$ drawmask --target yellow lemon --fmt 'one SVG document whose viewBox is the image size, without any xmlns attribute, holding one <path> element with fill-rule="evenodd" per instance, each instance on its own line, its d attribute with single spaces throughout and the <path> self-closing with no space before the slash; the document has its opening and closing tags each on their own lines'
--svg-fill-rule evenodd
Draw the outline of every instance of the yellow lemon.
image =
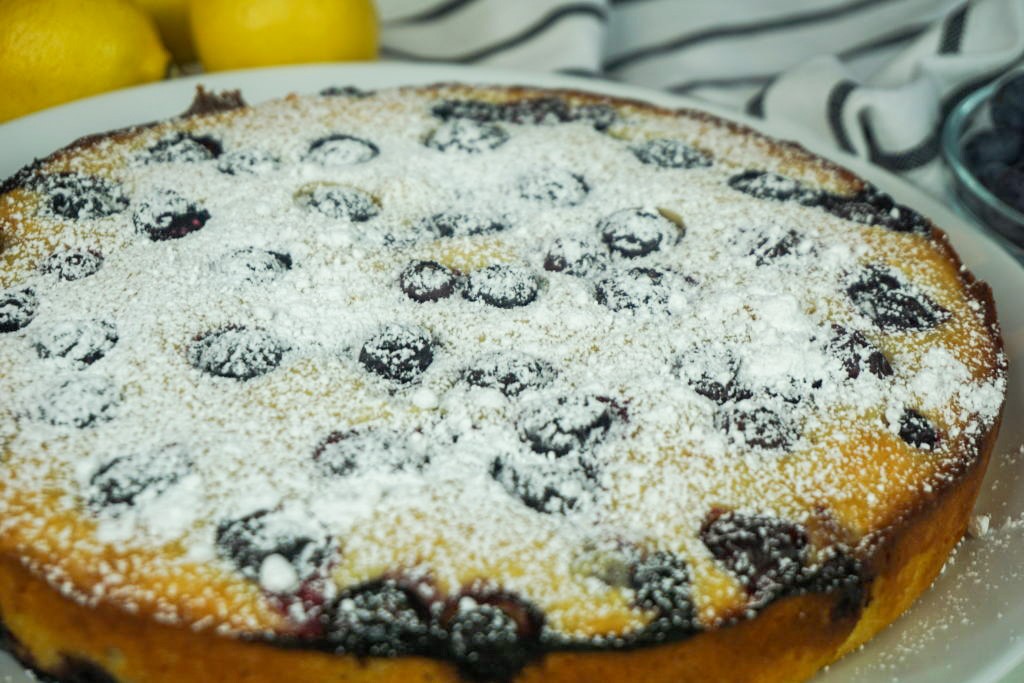
<svg viewBox="0 0 1024 683">
<path fill-rule="evenodd" d="M 0 92 L 0 120 L 7 120 L 46 107 L 117 88 L 160 79 L 165 73 L 169 58 L 151 18 L 128 0 L 0 0 Z"/>
<path fill-rule="evenodd" d="M 177 64 L 186 64 L 196 60 L 196 55 L 192 40 L 189 22 L 189 0 L 132 0 L 139 6 L 148 12 L 155 21 L 157 25 L 164 43 L 170 50 Z"/>
<path fill-rule="evenodd" d="M 377 53 L 377 20 L 372 0 L 190 0 L 190 16 L 193 39 L 204 68 L 209 71 L 279 64 L 312 62 L 374 59 Z"/>
</svg>

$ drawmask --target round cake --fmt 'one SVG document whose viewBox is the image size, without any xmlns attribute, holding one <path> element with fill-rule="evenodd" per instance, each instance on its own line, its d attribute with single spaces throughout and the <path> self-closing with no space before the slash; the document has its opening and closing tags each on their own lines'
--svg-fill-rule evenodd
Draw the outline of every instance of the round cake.
<svg viewBox="0 0 1024 683">
<path fill-rule="evenodd" d="M 801 681 L 874 636 L 926 589 L 963 533 L 994 443 L 1005 393 L 1006 367 L 990 289 L 965 270 L 938 227 L 848 171 L 802 149 L 713 116 L 580 92 L 442 84 L 368 92 L 343 87 L 247 107 L 238 96 L 201 93 L 192 109 L 176 119 L 83 139 L 21 170 L 0 189 L 0 643 L 28 667 L 59 681 L 140 683 L 386 681 Z"/>
</svg>

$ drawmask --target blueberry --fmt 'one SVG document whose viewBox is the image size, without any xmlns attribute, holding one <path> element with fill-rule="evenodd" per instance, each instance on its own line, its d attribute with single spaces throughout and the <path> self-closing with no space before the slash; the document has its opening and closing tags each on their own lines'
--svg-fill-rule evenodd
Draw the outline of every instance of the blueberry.
<svg viewBox="0 0 1024 683">
<path fill-rule="evenodd" d="M 789 450 L 799 437 L 799 431 L 791 421 L 768 407 L 760 406 L 750 407 L 743 404 L 719 411 L 716 416 L 716 424 L 735 443 L 766 450 Z"/>
<path fill-rule="evenodd" d="M 0 650 L 5 652 L 14 653 L 18 651 L 16 648 L 22 647 L 17 639 L 10 631 L 2 619 L 0 619 Z"/>
<path fill-rule="evenodd" d="M 404 384 L 413 381 L 427 369 L 433 361 L 433 344 L 428 333 L 422 328 L 397 324 L 391 324 L 382 328 L 363 344 L 359 354 L 359 361 L 365 369 L 383 378 Z"/>
<path fill-rule="evenodd" d="M 526 354 L 513 351 L 493 353 L 477 358 L 464 373 L 465 380 L 471 385 L 499 390 L 507 397 L 515 397 L 527 389 L 538 389 L 548 385 L 552 380 L 555 374 L 554 368 L 547 362 Z"/>
<path fill-rule="evenodd" d="M 215 545 L 218 556 L 233 563 L 244 577 L 258 581 L 265 560 L 274 555 L 282 557 L 295 571 L 300 581 L 318 575 L 330 560 L 331 551 L 326 533 L 316 522 L 295 514 L 289 514 L 279 511 L 259 510 L 244 516 L 221 521 L 216 528 Z"/>
<path fill-rule="evenodd" d="M 939 435 L 937 429 L 931 421 L 916 410 L 908 408 L 901 415 L 898 434 L 903 441 L 915 448 L 926 450 L 934 450 L 939 441 Z"/>
<path fill-rule="evenodd" d="M 556 124 L 572 120 L 572 114 L 568 105 L 564 100 L 558 97 L 534 97 L 509 101 L 499 106 L 502 120 L 518 124 Z"/>
<path fill-rule="evenodd" d="M 373 94 L 373 90 L 367 90 L 354 86 L 329 86 L 319 91 L 319 95 L 325 97 L 346 97 L 358 99 L 364 98 Z"/>
<path fill-rule="evenodd" d="M 303 161 L 314 163 L 326 167 L 342 167 L 369 162 L 378 156 L 380 152 L 379 148 L 372 142 L 350 135 L 337 133 L 318 139 L 311 143 L 306 153 L 303 157 Z"/>
<path fill-rule="evenodd" d="M 640 309 L 661 309 L 667 306 L 671 294 L 663 272 L 653 268 L 634 267 L 624 271 L 619 271 L 599 281 L 594 289 L 597 302 L 613 311 L 634 311 Z"/>
<path fill-rule="evenodd" d="M 771 596 L 792 585 L 798 580 L 806 563 L 809 547 L 807 534 L 802 526 L 775 517 L 731 511 L 713 510 L 703 524 L 700 533 L 701 540 L 715 558 L 736 576 L 749 593 L 761 596 Z"/>
<path fill-rule="evenodd" d="M 280 168 L 281 162 L 279 158 L 267 151 L 256 149 L 241 149 L 226 153 L 220 157 L 217 166 L 220 172 L 230 175 L 261 175 L 270 173 Z"/>
<path fill-rule="evenodd" d="M 64 683 L 119 683 L 118 679 L 103 667 L 96 663 L 82 657 L 64 654 L 59 657 L 61 662 L 56 674 L 56 678 L 45 677 L 38 680 L 58 680 Z"/>
<path fill-rule="evenodd" d="M 721 405 L 732 400 L 736 386 L 734 378 L 729 378 L 723 383 L 721 378 L 709 373 L 705 373 L 695 379 L 690 383 L 695 392 L 717 404 Z"/>
<path fill-rule="evenodd" d="M 68 379 L 58 380 L 44 388 L 38 396 L 31 415 L 34 419 L 54 426 L 84 428 L 109 421 L 113 419 L 121 399 L 120 391 L 106 378 L 87 375 L 77 375 Z"/>
<path fill-rule="evenodd" d="M 1020 129 L 992 130 L 982 130 L 971 136 L 963 145 L 962 154 L 966 166 L 976 173 L 984 164 L 994 162 L 1010 166 L 1020 160 L 1024 151 L 1024 128 Z"/>
<path fill-rule="evenodd" d="M 829 350 L 840 359 L 850 379 L 857 379 L 865 365 L 869 373 L 879 378 L 883 378 L 893 375 L 893 370 L 887 358 L 882 351 L 870 343 L 859 330 L 850 330 L 840 324 L 831 324 L 831 337 L 828 343 Z"/>
<path fill-rule="evenodd" d="M 508 226 L 503 222 L 477 214 L 468 214 L 450 211 L 437 214 L 424 219 L 417 224 L 417 230 L 439 238 L 465 237 L 479 235 L 491 234 L 505 230 Z"/>
<path fill-rule="evenodd" d="M 201 162 L 219 157 L 223 151 L 221 143 L 213 137 L 182 132 L 176 132 L 161 139 L 147 149 L 147 161 L 161 163 L 186 162 Z"/>
<path fill-rule="evenodd" d="M 607 254 L 599 251 L 595 245 L 581 240 L 569 238 L 557 238 L 551 243 L 545 256 L 544 269 L 551 272 L 559 272 L 581 277 L 590 275 L 604 269 L 606 265 Z"/>
<path fill-rule="evenodd" d="M 666 218 L 656 211 L 643 208 L 631 208 L 618 211 L 602 219 L 597 226 L 602 239 L 612 253 L 628 258 L 635 258 L 645 256 L 666 246 L 674 245 L 681 237 L 679 229 L 675 223 Z"/>
<path fill-rule="evenodd" d="M 414 588 L 404 582 L 388 578 L 368 582 L 347 589 L 339 595 L 328 612 L 326 638 L 342 652 L 362 657 L 391 657 L 422 652 L 430 643 L 430 614 L 429 605 Z"/>
<path fill-rule="evenodd" d="M 641 163 L 667 169 L 687 169 L 707 167 L 712 165 L 712 159 L 703 152 L 678 140 L 669 138 L 655 138 L 631 147 L 631 151 Z"/>
<path fill-rule="evenodd" d="M 997 162 L 984 162 L 978 168 L 974 170 L 974 174 L 983 185 L 991 192 L 995 194 L 995 187 L 1000 181 L 1001 177 L 1009 167 L 1004 163 L 996 161 Z"/>
<path fill-rule="evenodd" d="M 411 299 L 419 303 L 435 302 L 451 296 L 457 283 L 457 274 L 446 266 L 433 261 L 413 261 L 403 270 L 399 277 L 399 284 L 403 292 Z"/>
<path fill-rule="evenodd" d="M 566 514 L 578 507 L 583 497 L 592 495 L 598 484 L 599 469 L 592 464 L 574 463 L 567 467 L 552 467 L 550 463 L 520 462 L 505 458 L 494 459 L 491 465 L 490 474 L 508 493 L 528 507 L 543 514 Z"/>
<path fill-rule="evenodd" d="M 654 613 L 654 619 L 648 628 L 655 632 L 686 632 L 698 630 L 697 612 L 693 602 L 692 587 L 687 563 L 675 554 L 663 551 L 654 551 L 638 560 L 630 569 L 629 583 L 634 592 L 634 602 L 639 609 Z"/>
<path fill-rule="evenodd" d="M 570 120 L 589 122 L 597 131 L 607 131 L 618 119 L 618 114 L 615 108 L 609 105 L 597 103 L 577 106 L 570 111 Z"/>
<path fill-rule="evenodd" d="M 187 359 L 191 366 L 211 376 L 245 381 L 268 373 L 278 367 L 287 349 L 276 337 L 266 331 L 238 326 L 229 326 L 203 333 L 194 338 L 187 351 Z"/>
<path fill-rule="evenodd" d="M 217 271 L 233 280 L 255 284 L 265 284 L 273 281 L 292 268 L 292 257 L 286 253 L 266 250 L 253 247 L 246 247 L 229 252 L 216 261 L 214 266 Z"/>
<path fill-rule="evenodd" d="M 187 449 L 179 444 L 170 444 L 160 448 L 115 458 L 98 469 L 89 480 L 87 501 L 90 508 L 97 510 L 107 510 L 116 514 L 135 504 L 137 499 L 143 496 L 150 498 L 159 496 L 192 471 L 194 463 Z"/>
<path fill-rule="evenodd" d="M 991 182 L 990 189 L 997 197 L 1018 211 L 1024 213 L 1024 166 L 1019 166 L 1006 168 L 999 172 Z"/>
<path fill-rule="evenodd" d="M 427 147 L 440 151 L 457 151 L 472 154 L 477 154 L 495 149 L 508 141 L 509 135 L 503 128 L 494 124 L 476 122 L 468 119 L 453 119 L 443 124 L 432 132 L 426 139 L 424 143 Z"/>
<path fill-rule="evenodd" d="M 39 266 L 40 272 L 50 275 L 56 275 L 59 280 L 68 281 L 76 281 L 95 274 L 102 266 L 104 258 L 100 252 L 92 249 L 79 249 L 68 247 L 63 247 L 56 250 L 44 259 Z"/>
<path fill-rule="evenodd" d="M 430 458 L 428 453 L 411 442 L 408 437 L 397 432 L 385 429 L 357 429 L 333 432 L 319 444 L 313 455 L 314 460 L 320 468 L 334 476 L 345 477 L 376 471 L 392 472 L 421 470 L 429 464 Z"/>
<path fill-rule="evenodd" d="M 798 405 L 806 399 L 813 402 L 814 397 L 810 390 L 820 389 L 823 384 L 823 380 L 819 378 L 812 379 L 789 376 L 784 378 L 777 378 L 767 386 L 756 387 L 759 393 L 770 399 L 777 398 L 792 406 Z M 798 438 L 799 432 L 791 422 L 783 418 L 782 425 L 789 433 L 788 439 L 793 442 Z M 746 397 L 749 398 L 755 396 L 755 392 L 751 391 Z"/>
<path fill-rule="evenodd" d="M 934 328 L 949 317 L 948 311 L 930 299 L 927 295 L 904 283 L 889 269 L 875 265 L 868 265 L 861 269 L 856 278 L 847 288 L 846 292 L 855 307 L 884 332 L 920 331 Z"/>
<path fill-rule="evenodd" d="M 64 359 L 77 368 L 83 368 L 103 358 L 119 340 L 115 324 L 104 320 L 85 320 L 65 320 L 54 323 L 37 330 L 33 337 L 33 346 L 41 359 L 57 358 Z"/>
<path fill-rule="evenodd" d="M 879 226 L 898 232 L 929 235 L 931 230 L 930 224 L 922 215 L 906 206 L 896 203 L 891 196 L 871 186 L 852 196 L 844 196 L 826 193 L 821 195 L 820 205 L 827 211 L 840 218 L 864 225 Z"/>
<path fill-rule="evenodd" d="M 517 181 L 518 192 L 522 198 L 553 207 L 569 207 L 576 206 L 583 202 L 590 190 L 589 185 L 582 176 L 563 169 L 552 168 L 544 171 L 521 176 Z"/>
<path fill-rule="evenodd" d="M 493 122 L 502 120 L 501 105 L 494 103 L 477 100 L 445 100 L 432 107 L 431 111 L 434 116 L 442 120 L 462 119 L 480 122 Z"/>
<path fill-rule="evenodd" d="M 749 170 L 728 178 L 729 187 L 759 199 L 781 201 L 793 200 L 805 205 L 811 206 L 816 205 L 820 202 L 820 193 L 805 186 L 794 179 L 766 171 Z"/>
<path fill-rule="evenodd" d="M 805 240 L 799 233 L 792 229 L 788 229 L 782 235 L 762 233 L 747 255 L 756 257 L 756 265 L 765 266 L 776 260 L 792 255 Z"/>
<path fill-rule="evenodd" d="M 154 194 L 137 205 L 133 217 L 133 222 L 137 232 L 146 235 L 153 241 L 162 241 L 181 238 L 204 227 L 211 216 L 206 209 L 191 202 L 174 190 L 164 190 Z"/>
<path fill-rule="evenodd" d="M 448 650 L 463 675 L 471 680 L 488 681 L 511 681 L 527 663 L 540 653 L 539 640 L 544 621 L 543 615 L 532 605 L 521 598 L 510 593 L 494 591 L 467 591 L 451 600 L 439 616 L 439 624 L 446 634 Z"/>
<path fill-rule="evenodd" d="M 517 462 L 504 458 L 497 458 L 491 462 L 490 475 L 505 491 L 509 496 L 537 513 L 548 515 L 567 515 L 579 507 L 582 499 L 593 497 L 596 484 L 592 481 L 591 470 L 579 467 L 551 468 L 549 463 L 529 463 Z M 537 464 L 545 466 L 542 470 L 538 470 Z"/>
<path fill-rule="evenodd" d="M 355 431 L 333 432 L 316 448 L 313 457 L 318 466 L 336 476 L 343 477 L 348 477 L 362 469 L 361 464 L 368 440 L 365 435 Z"/>
<path fill-rule="evenodd" d="M 317 184 L 299 192 L 296 198 L 299 205 L 333 219 L 344 220 L 355 222 L 366 222 L 376 217 L 380 212 L 380 208 L 376 200 L 370 195 L 358 189 L 334 184 Z"/>
<path fill-rule="evenodd" d="M 613 107 L 602 103 L 587 104 L 571 107 L 560 97 L 533 97 L 514 100 L 504 103 L 495 103 L 478 100 L 446 100 L 434 105 L 431 110 L 433 115 L 441 120 L 464 119 L 482 123 L 501 122 L 520 124 L 554 124 L 573 121 L 583 121 L 591 123 L 597 130 L 606 130 L 617 120 L 617 112 Z"/>
<path fill-rule="evenodd" d="M 991 112 L 991 117 L 996 128 L 1000 129 L 1000 133 L 1011 131 L 1024 131 L 1024 73 L 1014 77 L 1001 85 L 993 96 L 990 104 Z"/>
<path fill-rule="evenodd" d="M 52 214 L 70 220 L 84 220 L 107 217 L 123 212 L 129 205 L 128 199 L 117 185 L 110 181 L 99 177 L 72 173 L 60 173 L 44 177 L 42 188 L 47 198 L 47 207 Z"/>
<path fill-rule="evenodd" d="M 867 587 L 870 580 L 868 572 L 863 563 L 853 555 L 848 548 L 839 545 L 829 547 L 819 554 L 823 556 L 814 567 L 805 569 L 803 578 L 799 584 L 799 588 L 810 592 L 838 594 L 838 600 L 831 613 L 831 618 L 835 621 L 859 617 L 869 598 Z"/>
<path fill-rule="evenodd" d="M 695 350 L 694 354 L 686 354 L 675 363 L 674 370 L 679 377 L 687 382 L 695 392 L 719 405 L 732 401 L 737 401 L 750 398 L 752 392 L 741 386 L 738 377 L 740 362 L 730 353 L 701 353 Z"/>
<path fill-rule="evenodd" d="M 573 394 L 559 397 L 553 402 L 549 400 L 538 400 L 526 408 L 519 417 L 518 426 L 521 437 L 535 453 L 551 453 L 560 458 L 574 452 L 586 452 L 603 439 L 611 428 L 615 418 L 614 407 L 609 399 L 585 394 Z"/>
<path fill-rule="evenodd" d="M 470 274 L 462 295 L 466 300 L 482 302 L 495 307 L 506 309 L 525 306 L 533 302 L 537 297 L 540 287 L 540 280 L 531 270 L 525 267 L 505 264 L 493 264 Z"/>
<path fill-rule="evenodd" d="M 17 331 L 29 325 L 36 316 L 39 306 L 39 300 L 33 288 L 23 286 L 15 288 L 0 289 L 0 333 L 8 333 Z"/>
</svg>

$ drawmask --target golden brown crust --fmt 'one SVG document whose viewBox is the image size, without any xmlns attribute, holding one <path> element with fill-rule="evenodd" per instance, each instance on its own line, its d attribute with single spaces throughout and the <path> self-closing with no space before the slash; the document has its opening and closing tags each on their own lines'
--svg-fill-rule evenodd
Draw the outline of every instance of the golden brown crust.
<svg viewBox="0 0 1024 683">
<path fill-rule="evenodd" d="M 5 180 L 0 186 L 0 195 L 6 194 L 17 188 L 24 187 L 46 164 L 65 157 L 71 152 L 87 149 L 108 141 L 124 140 L 162 122 L 155 121 L 88 135 L 78 138 L 62 148 L 44 157 L 36 159 Z M 203 86 L 198 85 L 191 105 L 178 117 L 184 119 L 227 112 L 248 107 L 239 90 L 216 92 L 206 90 Z"/>
<path fill-rule="evenodd" d="M 181 118 L 185 118 L 214 113 L 228 112 L 237 109 L 248 107 L 239 90 L 223 91 L 219 93 L 206 90 L 202 85 L 198 85 L 193 101 L 189 108 L 181 114 Z"/>
<path fill-rule="evenodd" d="M 850 607 L 849 596 L 839 590 L 788 596 L 774 601 L 757 616 L 674 643 L 626 650 L 553 652 L 525 668 L 516 681 L 642 680 L 647 681 L 752 681 L 763 683 L 801 680 L 862 644 L 900 615 L 930 585 L 965 529 L 998 432 L 998 420 L 969 447 L 930 493 L 916 496 L 912 504 L 894 512 L 895 522 L 866 539 L 858 550 L 867 599 Z M 189 680 L 257 683 L 280 680 L 440 681 L 461 680 L 457 668 L 446 662 L 413 657 L 369 660 L 239 640 L 184 626 L 157 623 L 147 611 L 137 615 L 105 599 L 88 606 L 62 595 L 8 546 L 0 554 L 0 617 L 16 640 L 15 653 L 29 664 L 59 677 L 68 658 L 90 661 L 119 680 L 152 683 Z M 671 110 L 644 103 L 571 90 L 545 91 L 578 102 L 633 108 L 665 117 L 684 117 L 719 126 L 763 146 L 788 164 L 808 166 L 830 176 L 829 188 L 852 194 L 864 189 L 865 183 L 848 169 L 813 155 L 796 142 L 779 142 L 746 126 L 690 109 Z M 964 268 L 944 232 L 932 226 L 929 242 L 956 268 L 965 295 L 977 304 L 996 353 L 1002 346 L 991 289 Z M 82 138 L 26 169 L 0 187 L 0 195 L 15 188 L 45 162 L 61 159 L 76 151 L 135 135 L 150 124 Z M 211 107 L 193 105 L 185 117 L 220 115 L 245 105 L 230 98 Z M 412 89 L 478 94 L 480 90 L 452 83 Z M 537 94 L 535 87 L 504 88 L 499 97 L 510 99 Z"/>
<path fill-rule="evenodd" d="M 902 614 L 931 584 L 941 571 L 954 547 L 965 533 L 995 443 L 999 425 L 998 420 L 992 430 L 979 439 L 977 457 L 971 460 L 957 478 L 951 479 L 948 487 L 926 498 L 917 510 L 869 541 L 868 565 L 874 577 L 868 603 L 855 629 L 838 653 L 840 657 L 861 646 Z"/>
<path fill-rule="evenodd" d="M 377 659 L 362 662 L 356 658 L 240 641 L 180 627 L 166 626 L 104 605 L 91 609 L 60 596 L 44 581 L 8 557 L 0 562 L 0 604 L 5 606 L 3 618 L 20 645 L 21 656 L 34 667 L 59 675 L 65 657 L 84 659 L 111 673 L 117 680 L 156 683 L 178 683 L 183 680 L 258 683 L 284 680 L 306 683 L 337 680 L 435 682 L 463 680 L 452 664 L 419 658 Z M 837 596 L 814 594 L 787 598 L 772 604 L 757 618 L 673 644 L 618 652 L 556 652 L 525 668 L 516 681 L 560 681 L 627 680 L 684 683 L 708 680 L 769 683 L 804 679 L 833 659 L 854 623 L 851 618 L 833 619 Z M 737 652 L 749 653 L 742 658 L 731 656 Z"/>
<path fill-rule="evenodd" d="M 682 117 L 723 128 L 742 139 L 752 140 L 763 147 L 763 151 L 777 157 L 788 157 L 793 167 L 809 167 L 830 175 L 835 189 L 844 194 L 854 194 L 865 187 L 864 181 L 850 170 L 836 163 L 813 154 L 798 142 L 771 137 L 745 124 L 720 117 L 705 111 L 689 108 L 669 108 L 656 105 L 640 100 L 603 95 L 572 89 L 545 89 L 540 96 L 562 97 L 571 102 L 586 104 L 609 104 L 619 108 L 639 110 L 654 116 L 670 118 Z M 411 92 L 443 91 L 445 95 L 463 94 L 469 97 L 480 97 L 480 87 L 457 83 L 441 82 L 426 86 L 410 86 L 404 89 Z M 495 95 L 501 102 L 538 96 L 538 90 L 535 86 L 502 86 Z"/>
<path fill-rule="evenodd" d="M 995 429 L 979 443 L 980 455 L 964 476 L 930 498 L 918 511 L 872 541 L 868 563 L 872 579 L 867 607 L 859 611 L 837 610 L 844 596 L 838 592 L 785 597 L 772 603 L 758 617 L 671 644 L 624 651 L 552 653 L 524 670 L 516 681 L 545 683 L 629 680 L 671 683 L 733 682 L 779 683 L 806 679 L 823 666 L 857 648 L 900 615 L 933 581 L 964 532 L 994 444 Z M 59 676 L 66 656 L 91 661 L 120 680 L 153 683 L 177 683 L 184 680 L 217 680 L 223 683 L 260 683 L 283 680 L 305 683 L 335 680 L 435 682 L 462 680 L 452 664 L 418 658 L 362 661 L 356 658 L 241 641 L 179 626 L 167 626 L 104 603 L 90 608 L 60 595 L 52 586 L 13 557 L 0 557 L 0 616 L 18 642 L 17 654 L 30 665 Z"/>
</svg>

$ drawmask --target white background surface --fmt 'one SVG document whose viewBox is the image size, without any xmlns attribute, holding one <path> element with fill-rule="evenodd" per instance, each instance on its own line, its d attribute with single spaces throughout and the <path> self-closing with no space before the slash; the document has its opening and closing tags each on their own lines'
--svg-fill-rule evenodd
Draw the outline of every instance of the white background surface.
<svg viewBox="0 0 1024 683">
<path fill-rule="evenodd" d="M 829 155 L 929 217 L 947 232 L 966 265 L 993 287 L 1011 366 L 1009 392 L 1000 439 L 975 513 L 989 517 L 991 527 L 984 537 L 965 539 L 936 585 L 903 617 L 864 648 L 815 678 L 813 683 L 859 683 L 867 681 L 897 681 L 901 683 L 1020 683 L 1024 678 L 1024 650 L 1024 439 L 1024 270 L 983 233 L 932 198 L 904 182 L 857 159 Z M 248 102 L 255 103 L 291 92 L 309 94 L 331 85 L 354 85 L 364 88 L 458 80 L 477 83 L 512 83 L 584 89 L 650 101 L 665 106 L 689 106 L 690 101 L 667 94 L 606 82 L 547 75 L 449 66 L 371 65 L 316 65 L 224 73 L 169 81 L 103 95 L 41 112 L 0 126 L 0 178 L 7 177 L 34 158 L 45 155 L 83 135 L 172 116 L 186 109 L 198 82 L 212 89 L 239 88 Z M 0 654 L 0 680 L 21 683 L 30 680 L 8 656 Z M 800 131 L 775 127 L 764 132 L 801 141 Z M 720 116 L 740 118 L 718 110 Z"/>
</svg>

